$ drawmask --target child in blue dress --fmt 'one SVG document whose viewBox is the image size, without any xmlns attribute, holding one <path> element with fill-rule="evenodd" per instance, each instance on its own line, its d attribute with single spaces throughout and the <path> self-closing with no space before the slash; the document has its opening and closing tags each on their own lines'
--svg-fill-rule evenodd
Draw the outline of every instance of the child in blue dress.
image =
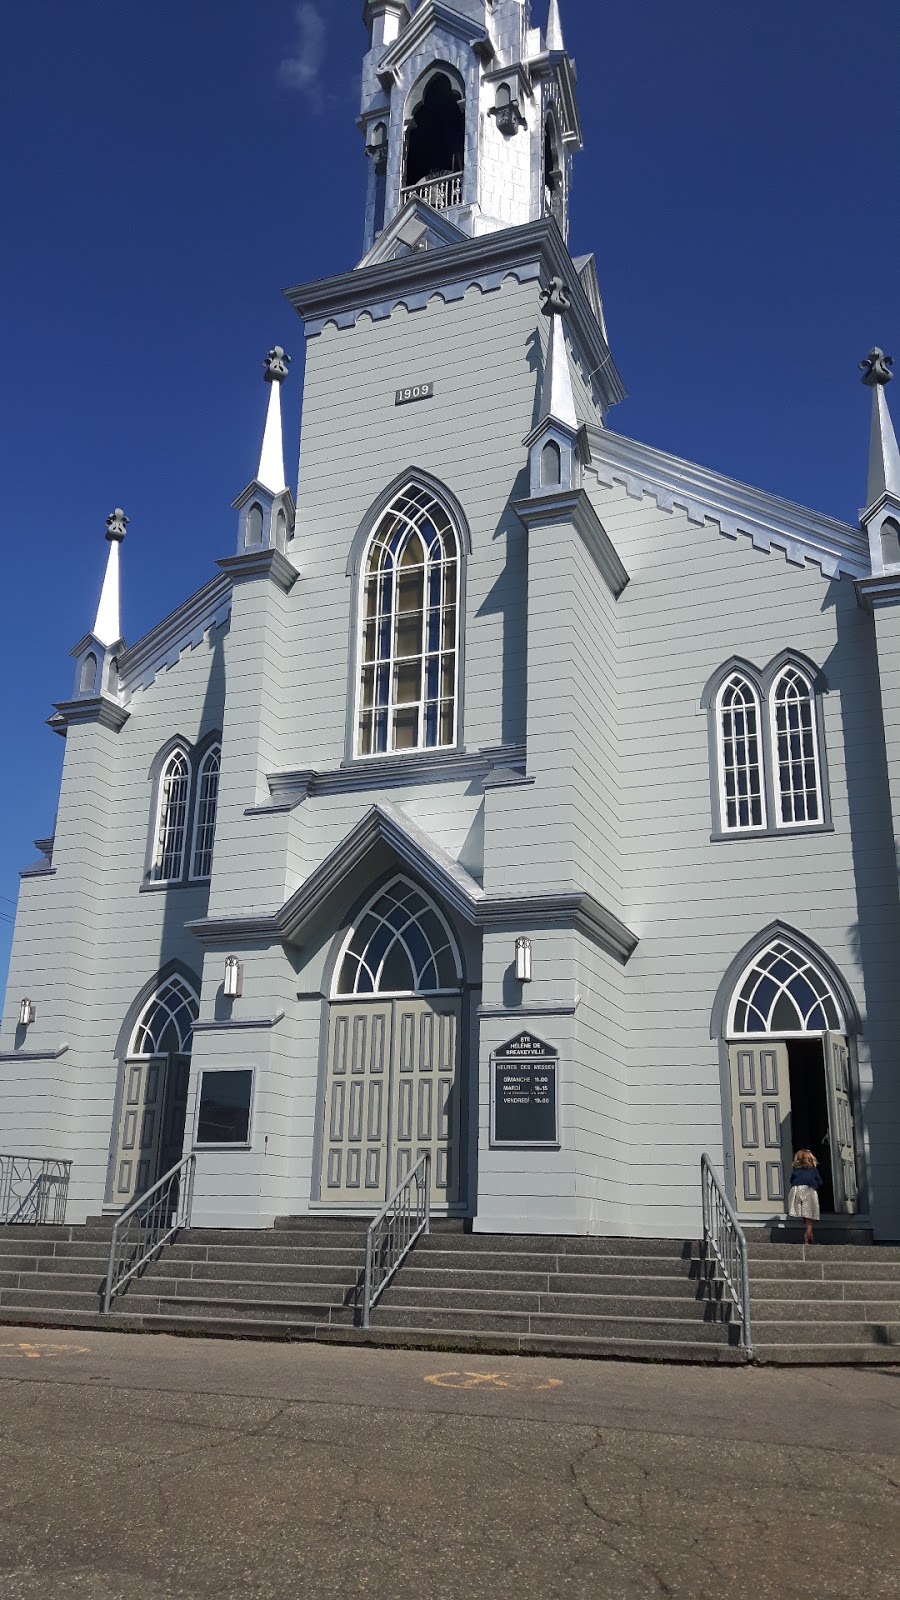
<svg viewBox="0 0 900 1600">
<path fill-rule="evenodd" d="M 800 1149 L 794 1155 L 788 1202 L 788 1216 L 803 1220 L 805 1225 L 804 1243 L 814 1243 L 813 1222 L 820 1219 L 819 1193 L 824 1185 L 815 1155 L 809 1149 Z"/>
</svg>

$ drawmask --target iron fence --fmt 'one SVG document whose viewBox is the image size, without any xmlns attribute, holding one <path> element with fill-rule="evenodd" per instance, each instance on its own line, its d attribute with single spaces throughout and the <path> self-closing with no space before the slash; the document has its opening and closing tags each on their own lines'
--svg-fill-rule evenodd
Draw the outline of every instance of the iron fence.
<svg viewBox="0 0 900 1600">
<path fill-rule="evenodd" d="M 48 1158 L 0 1154 L 0 1226 L 64 1223 L 72 1162 Z"/>
</svg>

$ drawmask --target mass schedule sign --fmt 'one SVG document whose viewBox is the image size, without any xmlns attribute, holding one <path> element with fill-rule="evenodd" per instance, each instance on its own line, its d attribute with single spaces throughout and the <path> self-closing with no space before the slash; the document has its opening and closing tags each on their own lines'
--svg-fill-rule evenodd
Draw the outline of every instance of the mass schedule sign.
<svg viewBox="0 0 900 1600">
<path fill-rule="evenodd" d="M 558 1129 L 558 1053 L 528 1032 L 524 1032 L 494 1053 L 491 1058 L 492 1092 L 491 1145 L 498 1146 L 558 1147 Z"/>
</svg>

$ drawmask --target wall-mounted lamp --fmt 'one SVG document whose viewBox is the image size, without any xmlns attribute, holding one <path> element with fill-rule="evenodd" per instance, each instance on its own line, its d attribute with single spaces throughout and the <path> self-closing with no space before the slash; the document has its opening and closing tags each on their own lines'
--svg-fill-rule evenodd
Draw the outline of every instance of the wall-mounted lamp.
<svg viewBox="0 0 900 1600">
<path fill-rule="evenodd" d="M 29 1027 L 36 1019 L 36 1007 L 30 998 L 24 998 L 21 1002 L 19 1016 L 19 1025 L 24 1028 Z"/>
<path fill-rule="evenodd" d="M 226 998 L 241 998 L 243 990 L 243 965 L 237 957 L 228 957 L 225 963 L 223 987 L 223 992 Z"/>
<path fill-rule="evenodd" d="M 516 979 L 523 983 L 532 981 L 533 944 L 529 938 L 519 937 L 516 941 Z"/>
</svg>

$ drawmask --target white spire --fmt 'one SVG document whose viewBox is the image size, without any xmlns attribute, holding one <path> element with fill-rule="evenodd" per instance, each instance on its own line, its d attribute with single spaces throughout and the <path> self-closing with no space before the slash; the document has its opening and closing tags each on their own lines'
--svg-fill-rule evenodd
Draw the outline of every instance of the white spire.
<svg viewBox="0 0 900 1600">
<path fill-rule="evenodd" d="M 282 493 L 286 487 L 280 390 L 287 375 L 287 369 L 291 359 L 280 346 L 274 346 L 265 362 L 265 381 L 271 386 L 267 416 L 257 481 L 274 494 Z"/>
<path fill-rule="evenodd" d="M 886 387 L 892 377 L 892 359 L 876 347 L 860 365 L 864 373 L 863 383 L 873 389 L 872 420 L 870 444 L 867 505 L 871 507 L 886 494 L 900 498 L 900 451 L 886 398 Z"/>
<path fill-rule="evenodd" d="M 565 51 L 558 0 L 550 0 L 549 10 L 546 34 L 546 47 L 549 52 Z"/>
<path fill-rule="evenodd" d="M 580 426 L 575 406 L 568 352 L 562 315 L 569 305 L 568 293 L 560 279 L 552 279 L 545 294 L 544 311 L 550 318 L 550 332 L 542 385 L 539 423 L 550 418 L 576 431 Z"/>
<path fill-rule="evenodd" d="M 106 572 L 93 633 L 99 643 L 108 649 L 121 639 L 120 606 L 120 572 L 119 547 L 125 537 L 128 520 L 121 508 L 117 508 L 107 520 L 107 539 L 110 545 Z"/>
</svg>

